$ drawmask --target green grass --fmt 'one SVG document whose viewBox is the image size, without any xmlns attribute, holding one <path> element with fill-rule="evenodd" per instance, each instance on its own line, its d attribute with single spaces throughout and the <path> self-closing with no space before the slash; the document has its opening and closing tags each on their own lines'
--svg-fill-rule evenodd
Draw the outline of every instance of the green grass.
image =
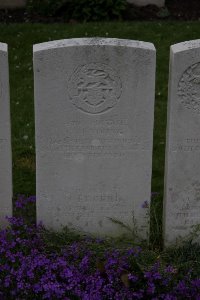
<svg viewBox="0 0 200 300">
<path fill-rule="evenodd" d="M 169 49 L 170 45 L 187 40 L 198 39 L 200 35 L 200 29 L 199 22 L 116 22 L 112 23 L 66 24 L 18 24 L 0 25 L 0 41 L 8 43 L 9 47 L 11 102 L 12 135 L 13 157 L 13 164 L 14 196 L 19 193 L 29 195 L 35 194 L 35 156 L 34 133 L 34 119 L 33 86 L 32 51 L 32 44 L 59 39 L 81 37 L 91 37 L 95 36 L 120 38 L 146 41 L 154 43 L 157 50 L 157 69 L 156 92 L 155 119 L 154 144 L 152 190 L 160 193 L 160 197 L 155 197 L 152 202 L 152 240 L 154 244 L 159 244 L 161 231 L 162 208 L 164 165 L 165 140 L 166 120 L 168 77 L 168 69 Z"/>
</svg>

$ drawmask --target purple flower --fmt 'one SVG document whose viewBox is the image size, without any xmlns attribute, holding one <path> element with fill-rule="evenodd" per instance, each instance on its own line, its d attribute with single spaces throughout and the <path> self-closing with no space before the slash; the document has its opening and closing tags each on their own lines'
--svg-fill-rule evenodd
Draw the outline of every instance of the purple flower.
<svg viewBox="0 0 200 300">
<path fill-rule="evenodd" d="M 151 282 L 149 282 L 147 286 L 147 294 L 149 295 L 153 295 L 155 291 L 155 284 Z"/>
<path fill-rule="evenodd" d="M 137 246 L 132 248 L 131 248 L 127 250 L 127 255 L 129 256 L 134 255 L 132 256 L 136 257 L 141 253 L 142 249 L 141 247 Z"/>
<path fill-rule="evenodd" d="M 133 282 L 136 282 L 138 280 L 138 276 L 133 274 L 128 274 L 128 279 Z"/>
<path fill-rule="evenodd" d="M 144 208 L 149 208 L 149 202 L 146 200 L 145 200 L 142 205 L 142 208 L 146 209 Z"/>
<path fill-rule="evenodd" d="M 177 269 L 170 265 L 166 267 L 165 270 L 166 273 L 171 273 L 173 274 L 177 273 Z"/>
</svg>

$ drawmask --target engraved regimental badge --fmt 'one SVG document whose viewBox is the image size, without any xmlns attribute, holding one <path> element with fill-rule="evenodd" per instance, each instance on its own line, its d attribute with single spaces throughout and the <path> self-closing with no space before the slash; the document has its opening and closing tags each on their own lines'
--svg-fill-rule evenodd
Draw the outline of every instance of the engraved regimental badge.
<svg viewBox="0 0 200 300">
<path fill-rule="evenodd" d="M 110 67 L 104 64 L 100 63 L 92 63 L 84 65 L 78 67 L 71 76 L 68 82 L 68 90 L 71 101 L 75 107 L 84 112 L 92 114 L 98 114 L 103 113 L 113 108 L 118 102 L 121 95 L 122 87 L 121 81 L 119 77 L 115 71 Z"/>
<path fill-rule="evenodd" d="M 190 109 L 194 111 L 199 114 L 200 114 L 200 63 L 196 63 L 191 66 L 183 73 L 178 85 L 178 94 L 180 102 L 188 109 Z"/>
</svg>

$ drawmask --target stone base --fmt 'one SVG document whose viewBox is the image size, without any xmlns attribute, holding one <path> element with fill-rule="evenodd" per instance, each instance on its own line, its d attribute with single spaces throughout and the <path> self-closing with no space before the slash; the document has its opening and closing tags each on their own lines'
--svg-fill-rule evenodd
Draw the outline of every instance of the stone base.
<svg viewBox="0 0 200 300">
<path fill-rule="evenodd" d="M 0 0 L 0 9 L 4 9 L 9 8 L 9 9 L 20 8 L 25 7 L 26 3 L 26 0 Z"/>
<path fill-rule="evenodd" d="M 127 0 L 128 3 L 134 4 L 138 6 L 154 5 L 158 6 L 159 7 L 163 7 L 165 4 L 165 0 Z"/>
</svg>

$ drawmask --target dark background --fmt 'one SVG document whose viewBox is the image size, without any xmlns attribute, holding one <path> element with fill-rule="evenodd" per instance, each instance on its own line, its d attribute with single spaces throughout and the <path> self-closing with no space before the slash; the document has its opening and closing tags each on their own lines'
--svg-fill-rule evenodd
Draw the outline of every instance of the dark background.
<svg viewBox="0 0 200 300">
<path fill-rule="evenodd" d="M 143 7 L 138 7 L 131 4 L 127 4 L 125 10 L 121 13 L 120 17 L 112 16 L 110 20 L 116 19 L 132 21 L 133 20 L 176 20 L 187 21 L 200 20 L 200 0 L 165 0 L 165 7 L 159 8 L 154 5 L 150 5 Z M 64 4 L 61 8 L 56 11 L 50 16 L 44 13 L 39 13 L 35 11 L 30 11 L 30 9 L 0 10 L 0 23 L 27 22 L 31 22 L 35 23 L 40 22 L 44 23 L 63 22 L 73 23 L 87 21 L 94 21 L 92 20 L 85 20 L 80 17 L 71 19 L 66 13 L 69 8 L 69 4 Z"/>
</svg>

